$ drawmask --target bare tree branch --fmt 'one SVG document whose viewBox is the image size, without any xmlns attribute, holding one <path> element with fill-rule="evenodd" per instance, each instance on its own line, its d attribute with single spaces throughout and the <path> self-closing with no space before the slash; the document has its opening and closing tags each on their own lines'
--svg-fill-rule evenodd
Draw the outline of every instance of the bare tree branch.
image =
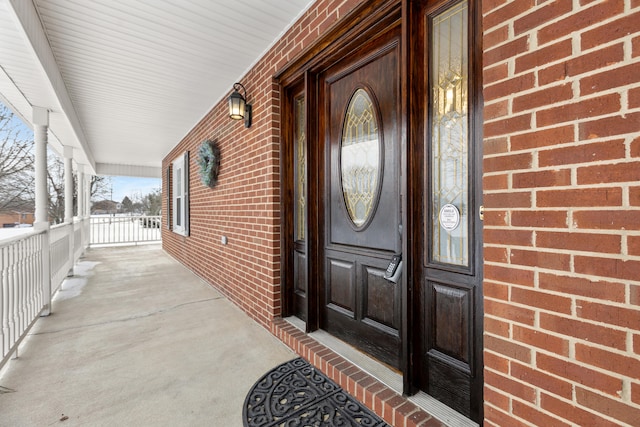
<svg viewBox="0 0 640 427">
<path fill-rule="evenodd" d="M 8 210 L 21 211 L 33 209 L 33 187 L 34 183 L 33 174 L 33 140 L 24 130 L 24 126 L 20 126 L 19 119 L 5 106 L 0 103 L 0 210 Z"/>
</svg>

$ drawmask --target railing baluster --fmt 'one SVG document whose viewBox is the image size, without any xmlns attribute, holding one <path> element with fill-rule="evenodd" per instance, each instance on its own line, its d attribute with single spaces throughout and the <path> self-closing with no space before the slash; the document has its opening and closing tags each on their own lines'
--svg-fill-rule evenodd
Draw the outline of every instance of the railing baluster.
<svg viewBox="0 0 640 427">
<path fill-rule="evenodd" d="M 16 293 L 17 291 L 16 286 L 18 285 L 17 280 L 15 260 L 15 244 L 12 244 L 9 249 L 10 277 L 11 284 L 10 289 L 10 305 L 11 303 L 10 312 L 11 316 L 9 326 L 10 339 L 12 343 L 16 341 L 16 336 L 15 336 L 17 320 L 18 313 L 17 312 L 17 298 Z"/>
<path fill-rule="evenodd" d="M 5 355 L 9 348 L 8 314 L 8 290 L 9 282 L 6 269 L 8 263 L 6 259 L 6 247 L 0 247 L 0 312 L 1 330 L 2 354 Z"/>
<path fill-rule="evenodd" d="M 9 333 L 9 337 L 10 343 L 15 342 L 15 336 L 16 312 L 16 300 L 15 293 L 16 279 L 15 270 L 14 255 L 15 245 L 13 244 L 8 247 L 9 265 L 9 279 L 10 283 L 9 290 L 9 299 L 10 303 L 9 312 L 9 321 L 8 325 Z"/>
</svg>

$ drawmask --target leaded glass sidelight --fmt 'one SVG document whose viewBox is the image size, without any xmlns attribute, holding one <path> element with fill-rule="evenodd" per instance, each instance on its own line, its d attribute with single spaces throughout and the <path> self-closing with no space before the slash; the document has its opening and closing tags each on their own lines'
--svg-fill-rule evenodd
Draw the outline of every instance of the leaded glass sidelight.
<svg viewBox="0 0 640 427">
<path fill-rule="evenodd" d="M 381 148 L 376 111 L 371 98 L 365 89 L 357 89 L 353 95 L 346 110 L 342 135 L 340 164 L 343 195 L 347 210 L 351 220 L 356 227 L 364 226 L 375 210 L 377 199 L 381 165 Z"/>
<path fill-rule="evenodd" d="M 304 242 L 306 235 L 306 162 L 307 153 L 306 142 L 305 96 L 300 96 L 294 99 L 294 176 L 295 188 L 294 192 L 295 206 L 294 217 L 295 225 L 295 240 Z"/>
<path fill-rule="evenodd" d="M 467 22 L 468 12 L 467 1 L 463 1 L 437 15 L 432 19 L 431 28 L 430 86 L 432 117 L 430 125 L 431 135 L 431 172 L 432 186 L 431 199 L 432 259 L 436 262 L 465 266 L 469 266 L 469 231 L 468 227 L 469 211 L 469 178 L 468 91 L 468 49 Z"/>
</svg>

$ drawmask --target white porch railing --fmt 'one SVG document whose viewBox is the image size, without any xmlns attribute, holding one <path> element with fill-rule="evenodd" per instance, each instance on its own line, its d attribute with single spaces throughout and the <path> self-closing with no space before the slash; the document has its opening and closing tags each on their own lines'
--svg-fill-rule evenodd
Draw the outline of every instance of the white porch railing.
<svg viewBox="0 0 640 427">
<path fill-rule="evenodd" d="M 157 242 L 161 241 L 161 234 L 162 216 L 133 216 L 125 215 L 121 216 L 107 215 L 92 215 L 90 226 L 90 245 L 113 244 L 135 244 L 143 242 Z"/>
<path fill-rule="evenodd" d="M 74 256 L 74 260 L 78 260 L 84 251 L 86 247 L 88 247 L 90 243 L 90 220 L 86 219 L 82 221 L 75 221 L 74 224 Z"/>
<path fill-rule="evenodd" d="M 71 253 L 74 236 L 74 224 L 62 224 L 51 227 L 49 239 L 50 255 L 51 283 L 52 295 L 56 291 L 73 266 L 73 254 Z"/>
<path fill-rule="evenodd" d="M 4 242 L 0 248 L 0 278 L 1 282 L 0 317 L 2 324 L 1 336 L 3 357 L 0 366 L 4 364 L 9 355 L 16 349 L 20 341 L 44 308 L 43 282 L 42 271 L 43 249 L 46 232 L 41 232 L 22 236 L 15 237 Z"/>
<path fill-rule="evenodd" d="M 2 353 L 0 369 L 12 354 L 16 354 L 19 344 L 35 321 L 44 312 L 50 310 L 51 297 L 58 289 L 67 275 L 88 245 L 89 219 L 76 220 L 73 224 L 63 224 L 51 227 L 48 231 L 35 232 L 31 231 L 3 240 L 0 245 L 0 346 Z"/>
</svg>

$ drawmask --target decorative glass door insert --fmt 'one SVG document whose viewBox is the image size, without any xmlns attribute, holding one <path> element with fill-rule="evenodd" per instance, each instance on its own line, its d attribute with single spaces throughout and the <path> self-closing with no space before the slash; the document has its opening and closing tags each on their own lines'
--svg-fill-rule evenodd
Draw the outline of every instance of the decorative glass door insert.
<svg viewBox="0 0 640 427">
<path fill-rule="evenodd" d="M 295 223 L 295 234 L 294 239 L 297 241 L 304 241 L 306 237 L 306 200 L 307 196 L 306 191 L 306 168 L 307 162 L 306 135 L 305 126 L 306 128 L 305 113 L 305 96 L 300 96 L 294 99 L 294 154 L 295 158 L 294 165 L 295 170 L 294 174 L 295 190 L 295 215 L 294 219 Z"/>
<path fill-rule="evenodd" d="M 371 216 L 375 209 L 379 187 L 379 180 L 381 165 L 381 147 L 376 112 L 371 98 L 365 89 L 359 88 L 354 93 L 348 105 L 343 127 L 340 156 L 342 188 L 345 202 L 350 217 L 355 227 L 363 227 Z"/>
<path fill-rule="evenodd" d="M 433 17 L 431 36 L 432 40 L 430 93 L 432 94 L 432 119 L 430 124 L 431 144 L 431 171 L 432 185 L 431 198 L 432 262 L 469 266 L 469 174 L 468 155 L 469 151 L 468 118 L 468 69 L 467 2 L 465 1 Z"/>
</svg>

